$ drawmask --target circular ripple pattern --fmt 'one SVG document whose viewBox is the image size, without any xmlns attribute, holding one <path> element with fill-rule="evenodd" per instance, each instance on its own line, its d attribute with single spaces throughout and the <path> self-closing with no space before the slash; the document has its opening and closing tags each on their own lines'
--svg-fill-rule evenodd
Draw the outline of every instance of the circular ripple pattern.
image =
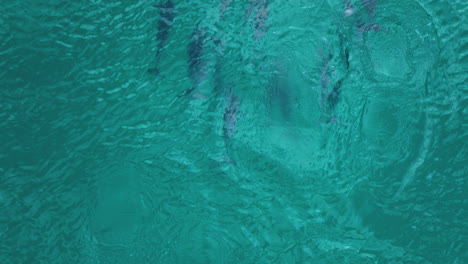
<svg viewBox="0 0 468 264">
<path fill-rule="evenodd" d="M 42 2 L 5 0 L 1 6 L 0 29 L 0 142 L 0 263 L 453 263 L 467 263 L 467 124 L 468 91 L 467 86 L 466 1 L 399 0 L 253 1 L 139 1 L 132 3 L 93 0 L 83 4 L 58 0 Z"/>
</svg>

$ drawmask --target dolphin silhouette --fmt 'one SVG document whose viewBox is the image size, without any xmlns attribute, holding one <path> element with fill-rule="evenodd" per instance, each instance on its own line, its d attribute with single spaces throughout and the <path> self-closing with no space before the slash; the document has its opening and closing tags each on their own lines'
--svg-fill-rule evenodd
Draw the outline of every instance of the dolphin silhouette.
<svg viewBox="0 0 468 264">
<path fill-rule="evenodd" d="M 267 28 L 266 20 L 268 19 L 268 0 L 252 0 L 249 8 L 246 13 L 246 16 L 244 20 L 244 23 L 248 20 L 252 13 L 255 8 L 257 11 L 253 20 L 253 27 L 255 31 L 254 33 L 254 37 L 257 41 L 261 39 L 265 33 L 265 32 Z"/>
<path fill-rule="evenodd" d="M 332 63 L 333 55 L 330 51 L 328 58 L 323 58 L 323 64 L 321 70 L 320 80 L 321 94 L 321 99 L 322 117 L 325 117 L 324 123 L 336 123 L 335 109 L 340 100 L 341 89 L 344 79 L 347 77 L 349 64 L 349 54 L 347 49 L 345 49 L 344 52 L 345 59 L 344 63 L 346 68 L 346 73 L 337 81 L 333 84 L 332 76 L 333 70 Z"/>
<path fill-rule="evenodd" d="M 189 75 L 194 85 L 195 86 L 199 85 L 206 77 L 207 68 L 207 62 L 203 57 L 204 49 L 204 45 L 207 39 L 207 32 L 203 29 L 197 26 L 192 36 L 192 38 L 188 46 L 188 59 L 189 67 L 188 69 Z"/>
<path fill-rule="evenodd" d="M 202 82 L 206 79 L 207 75 L 207 61 L 203 58 L 204 52 L 204 46 L 207 39 L 207 32 L 199 26 L 197 25 L 192 35 L 191 41 L 189 43 L 187 48 L 188 58 L 188 74 L 192 83 L 192 88 L 185 90 L 179 97 L 187 96 L 197 89 Z"/>
<path fill-rule="evenodd" d="M 229 5 L 232 1 L 233 0 L 222 0 L 222 2 L 220 4 L 219 10 L 220 9 L 218 18 L 220 21 L 222 17 L 226 11 Z"/>
<path fill-rule="evenodd" d="M 373 20 L 375 16 L 375 11 L 377 3 L 377 0 L 361 0 L 362 4 L 365 8 L 368 15 L 371 20 Z"/>
<path fill-rule="evenodd" d="M 169 37 L 169 31 L 173 23 L 175 16 L 175 8 L 174 4 L 171 0 L 167 0 L 165 4 L 162 5 L 154 4 L 152 6 L 159 9 L 160 16 L 158 20 L 158 31 L 156 35 L 158 42 L 156 56 L 155 56 L 158 61 L 159 56 L 167 42 Z M 157 67 L 154 67 L 147 70 L 147 72 L 154 75 L 158 75 L 159 71 Z"/>
<path fill-rule="evenodd" d="M 225 109 L 224 113 L 223 122 L 224 120 L 223 127 L 223 133 L 226 139 L 227 138 L 231 138 L 234 134 L 236 130 L 236 124 L 238 117 L 239 105 L 239 101 L 238 97 L 231 93 L 228 104 Z"/>
</svg>

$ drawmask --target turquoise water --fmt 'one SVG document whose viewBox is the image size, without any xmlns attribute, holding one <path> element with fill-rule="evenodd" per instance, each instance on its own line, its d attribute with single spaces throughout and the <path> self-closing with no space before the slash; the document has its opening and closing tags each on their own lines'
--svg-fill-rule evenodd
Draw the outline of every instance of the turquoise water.
<svg viewBox="0 0 468 264">
<path fill-rule="evenodd" d="M 4 0 L 0 8 L 0 142 L 0 263 L 454 263 L 468 263 L 467 232 L 468 124 L 467 120 L 468 90 L 466 85 L 468 56 L 466 13 L 468 6 L 465 1 L 404 0 L 250 1 L 173 1 L 173 9 L 165 0 L 153 7 L 151 1 L 120 2 L 93 0 L 80 3 L 65 1 Z"/>
</svg>

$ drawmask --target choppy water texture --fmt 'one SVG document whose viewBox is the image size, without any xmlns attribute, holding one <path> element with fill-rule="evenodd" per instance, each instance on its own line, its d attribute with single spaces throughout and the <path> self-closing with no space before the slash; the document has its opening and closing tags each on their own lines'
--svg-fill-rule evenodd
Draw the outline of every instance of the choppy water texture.
<svg viewBox="0 0 468 264">
<path fill-rule="evenodd" d="M 0 6 L 0 142 L 0 263 L 424 263 L 468 263 L 467 246 L 468 105 L 467 72 L 468 54 L 467 1 L 458 0 L 329 0 L 175 1 L 58 1 L 4 0 Z"/>
</svg>

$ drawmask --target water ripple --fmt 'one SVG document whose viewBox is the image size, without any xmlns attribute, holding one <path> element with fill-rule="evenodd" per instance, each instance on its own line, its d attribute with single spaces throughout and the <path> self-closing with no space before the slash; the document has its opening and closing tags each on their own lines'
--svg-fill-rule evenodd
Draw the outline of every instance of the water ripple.
<svg viewBox="0 0 468 264">
<path fill-rule="evenodd" d="M 160 11 L 151 0 L 134 3 L 93 1 L 86 4 L 60 1 L 42 2 L 7 0 L 0 8 L 0 69 L 0 125 L 2 129 L 0 155 L 0 198 L 3 213 L 0 217 L 0 259 L 2 263 L 58 262 L 75 263 L 291 263 L 465 263 L 468 258 L 465 252 L 466 208 L 466 111 L 468 99 L 466 84 L 466 2 L 457 0 L 445 3 L 430 0 L 378 1 L 321 1 L 314 3 L 299 1 L 228 1 L 174 2 L 175 10 L 166 41 L 160 42 Z M 190 49 L 195 32 L 203 32 L 204 38 Z M 157 67 L 159 74 L 147 74 L 151 67 Z"/>
</svg>

